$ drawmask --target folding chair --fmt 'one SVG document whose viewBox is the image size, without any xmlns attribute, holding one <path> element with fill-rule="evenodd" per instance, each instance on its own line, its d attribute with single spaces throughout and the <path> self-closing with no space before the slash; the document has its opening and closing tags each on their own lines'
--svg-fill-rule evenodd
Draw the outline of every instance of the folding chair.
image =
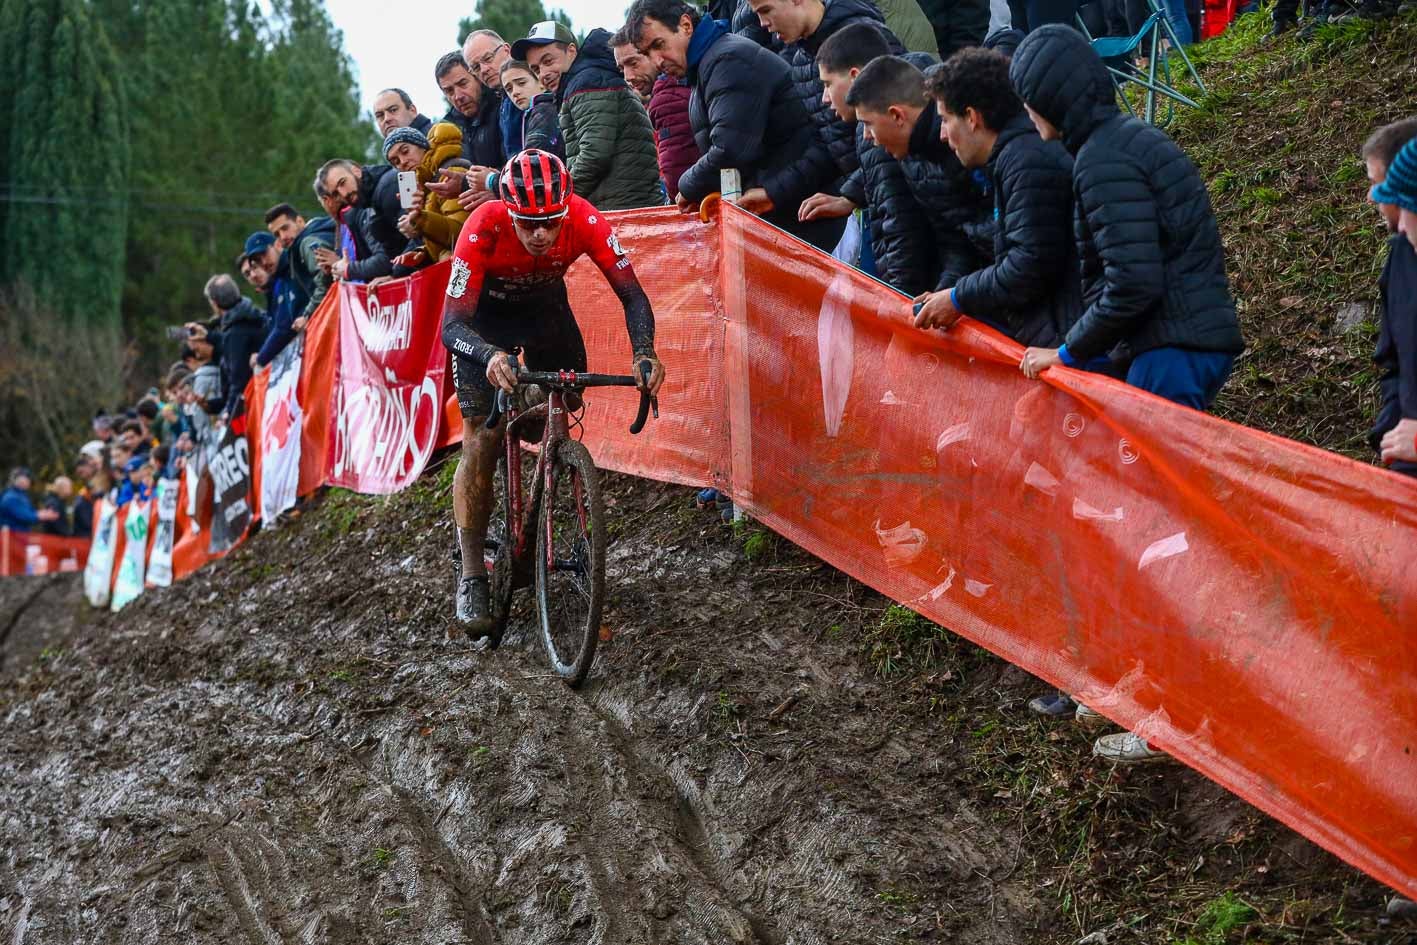
<svg viewBox="0 0 1417 945">
<path fill-rule="evenodd" d="M 1077 21 L 1078 27 L 1107 66 L 1111 80 L 1124 107 L 1134 116 L 1143 117 L 1147 122 L 1164 126 L 1172 119 L 1176 102 L 1197 109 L 1199 104 L 1173 86 L 1170 56 L 1162 53 L 1161 42 L 1163 37 L 1169 40 L 1172 52 L 1177 53 L 1191 79 L 1204 95 L 1206 89 L 1187 54 L 1179 42 L 1165 14 L 1157 5 L 1157 0 L 1147 0 L 1151 13 L 1135 35 L 1128 37 L 1111 37 L 1093 38 L 1079 15 Z M 1139 116 L 1126 94 L 1126 87 L 1129 83 L 1145 88 L 1143 115 Z M 1145 70 L 1135 65 L 1133 58 L 1139 49 L 1146 53 L 1147 63 Z M 1158 120 L 1158 96 L 1164 98 L 1164 116 Z"/>
</svg>

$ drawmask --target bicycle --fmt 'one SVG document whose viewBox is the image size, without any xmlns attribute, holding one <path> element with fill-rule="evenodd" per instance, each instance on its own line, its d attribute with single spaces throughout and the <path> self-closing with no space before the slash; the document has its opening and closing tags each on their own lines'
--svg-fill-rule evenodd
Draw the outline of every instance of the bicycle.
<svg viewBox="0 0 1417 945">
<path fill-rule="evenodd" d="M 605 594 L 606 534 L 599 476 L 588 449 L 570 434 L 572 418 L 578 427 L 581 404 L 568 408 L 568 398 L 576 402 L 586 387 L 636 386 L 635 377 L 562 371 L 534 372 L 522 370 L 514 354 L 511 364 L 519 386 L 536 385 L 546 390 L 546 401 L 522 408 L 515 396 L 499 389 L 485 427 L 493 430 L 505 415 L 504 454 L 498 461 L 503 483 L 502 517 L 491 524 L 487 545 L 492 625 L 489 635 L 489 650 L 501 645 L 514 590 L 534 584 L 542 643 L 554 670 L 572 689 L 580 686 L 590 671 L 600 633 L 600 620 Z M 544 420 L 537 460 L 527 483 L 523 481 L 521 432 Z M 658 419 L 658 400 L 642 389 L 637 415 L 629 433 L 639 434 L 651 410 Z M 638 367 L 647 383 L 652 364 L 643 360 Z"/>
</svg>

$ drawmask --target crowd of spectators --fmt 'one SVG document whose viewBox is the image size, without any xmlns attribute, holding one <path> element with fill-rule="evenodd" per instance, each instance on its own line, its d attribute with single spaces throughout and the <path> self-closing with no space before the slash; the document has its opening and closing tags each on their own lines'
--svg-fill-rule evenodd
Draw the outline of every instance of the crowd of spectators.
<svg viewBox="0 0 1417 945">
<path fill-rule="evenodd" d="M 312 189 L 323 213 L 308 219 L 289 203 L 273 207 L 233 261 L 252 297 L 222 273 L 205 283 L 209 316 L 181 327 L 181 356 L 157 388 L 117 416 L 100 416 L 69 477 L 54 479 L 37 511 L 28 470 L 15 470 L 0 506 L 0 524 L 83 535 L 92 528 L 92 497 L 145 498 L 155 481 L 179 475 L 239 411 L 246 382 L 297 339 L 334 280 L 382 283 L 448 258 L 464 220 L 495 194 L 495 177 L 506 158 L 529 146 L 563 155 L 578 192 L 604 211 L 669 204 L 693 212 L 731 168 L 741 175 L 740 207 L 866 271 L 914 298 L 917 327 L 947 331 L 966 313 L 1024 345 L 1020 368 L 1030 379 L 1057 364 L 1098 371 L 1198 411 L 1210 408 L 1244 346 L 1215 217 L 1198 169 L 1163 131 L 1121 110 L 1107 68 L 1078 27 L 1075 0 L 1039 0 L 990 6 L 979 0 L 714 0 L 705 12 L 680 0 L 635 0 L 620 28 L 576 35 L 558 21 L 537 22 L 513 42 L 485 28 L 430 65 L 448 109 L 439 122 L 420 113 L 405 91 L 387 88 L 373 100 L 382 161 L 334 157 L 316 170 Z M 1392 236 L 1382 278 L 1381 409 L 1370 442 L 1392 469 L 1417 476 L 1417 119 L 1380 128 L 1362 149 L 1376 205 Z M 1096 33 L 1125 33 L 1135 27 L 1135 0 L 1101 0 L 1080 12 Z M 1160 757 L 1138 736 L 1100 738 L 1097 753 L 1125 763 Z M 1049 717 L 1098 717 L 1063 692 L 1034 699 L 1033 710 Z M 1196 34 L 1181 1 L 1166 0 L 1181 43 Z"/>
</svg>

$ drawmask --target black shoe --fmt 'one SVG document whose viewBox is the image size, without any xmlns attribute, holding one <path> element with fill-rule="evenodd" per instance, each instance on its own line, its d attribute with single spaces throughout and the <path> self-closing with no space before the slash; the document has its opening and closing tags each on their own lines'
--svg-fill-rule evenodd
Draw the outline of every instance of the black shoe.
<svg viewBox="0 0 1417 945">
<path fill-rule="evenodd" d="M 1329 18 L 1327 14 L 1317 14 L 1300 28 L 1297 35 L 1299 40 L 1308 42 L 1313 39 L 1318 29 L 1328 24 Z"/>
<path fill-rule="evenodd" d="M 1281 39 L 1284 34 L 1294 30 L 1298 24 L 1294 19 L 1275 19 L 1272 29 L 1260 42 L 1268 44 L 1276 42 Z"/>
<path fill-rule="evenodd" d="M 1357 10 L 1357 17 L 1362 19 L 1377 20 L 1387 19 L 1395 14 L 1395 10 L 1378 0 L 1363 0 Z"/>
<path fill-rule="evenodd" d="M 476 639 L 490 634 L 492 622 L 489 599 L 489 581 L 486 575 L 462 577 L 457 584 L 455 607 L 455 619 L 465 630 L 470 639 Z"/>
</svg>

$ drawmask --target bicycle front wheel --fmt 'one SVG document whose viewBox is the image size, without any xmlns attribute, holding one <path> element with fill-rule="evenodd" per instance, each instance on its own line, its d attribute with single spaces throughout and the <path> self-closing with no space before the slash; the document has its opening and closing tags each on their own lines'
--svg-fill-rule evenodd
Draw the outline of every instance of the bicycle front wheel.
<svg viewBox="0 0 1417 945">
<path fill-rule="evenodd" d="M 604 599 L 606 542 L 603 505 L 597 471 L 588 450 L 577 441 L 560 441 L 550 462 L 550 482 L 542 497 L 537 524 L 538 532 L 535 580 L 542 641 L 553 668 L 571 687 L 578 687 L 589 673 L 595 654 Z"/>
</svg>

